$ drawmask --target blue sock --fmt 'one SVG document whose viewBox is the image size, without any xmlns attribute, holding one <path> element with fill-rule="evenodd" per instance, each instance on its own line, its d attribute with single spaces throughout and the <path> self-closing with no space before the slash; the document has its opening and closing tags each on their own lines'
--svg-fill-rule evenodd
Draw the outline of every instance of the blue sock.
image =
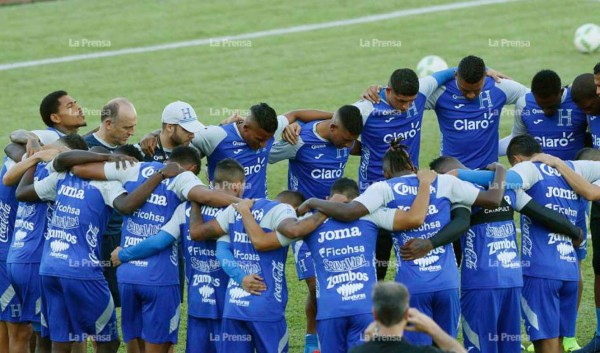
<svg viewBox="0 0 600 353">
<path fill-rule="evenodd" d="M 597 323 L 596 336 L 600 336 L 600 308 L 597 307 L 596 310 Z"/>
</svg>

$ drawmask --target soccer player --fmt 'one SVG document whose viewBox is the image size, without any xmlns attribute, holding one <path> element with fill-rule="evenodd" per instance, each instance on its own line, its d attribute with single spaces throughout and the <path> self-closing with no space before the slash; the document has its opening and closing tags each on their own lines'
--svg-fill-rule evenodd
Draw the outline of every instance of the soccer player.
<svg viewBox="0 0 600 353">
<path fill-rule="evenodd" d="M 295 144 L 291 144 L 283 139 L 274 144 L 269 156 L 269 163 L 274 163 L 284 160 L 289 160 L 288 179 L 288 189 L 300 192 L 304 198 L 324 198 L 328 195 L 332 184 L 343 175 L 351 147 L 361 134 L 363 126 L 362 116 L 358 108 L 349 104 L 338 109 L 330 119 L 326 120 L 315 121 L 302 125 L 299 135 Z M 314 267 L 307 247 L 302 241 L 298 241 L 292 246 L 299 280 L 305 280 L 308 288 L 308 296 L 305 309 L 307 320 L 307 334 L 305 340 L 305 353 L 311 353 L 319 347 L 316 335 L 316 293 Z"/>
<path fill-rule="evenodd" d="M 82 179 L 70 172 L 61 172 L 53 173 L 41 181 L 33 182 L 33 174 L 27 175 L 20 182 L 16 195 L 18 200 L 32 202 L 41 200 L 55 201 L 54 213 L 49 223 L 40 266 L 41 288 L 42 325 L 47 327 L 52 344 L 52 352 L 70 352 L 72 342 L 82 342 L 93 336 L 99 352 L 116 352 L 119 344 L 114 306 L 107 284 L 102 273 L 102 264 L 99 260 L 101 238 L 112 207 L 116 208 L 125 215 L 131 213 L 142 205 L 155 188 L 166 178 L 175 176 L 183 171 L 178 165 L 171 165 L 163 169 L 133 192 L 128 195 L 118 182 L 101 182 Z M 58 171 L 65 170 L 56 157 L 53 163 L 54 169 Z M 76 300 L 77 307 L 72 306 Z"/>
<path fill-rule="evenodd" d="M 498 161 L 499 124 L 502 108 L 507 104 L 513 104 L 530 90 L 518 82 L 503 79 L 499 83 L 486 76 L 485 62 L 480 58 L 475 56 L 467 56 L 460 61 L 454 79 L 440 86 L 428 99 L 426 108 L 435 109 L 439 124 L 441 136 L 441 155 L 454 157 L 461 161 L 465 166 L 472 169 L 483 168 L 494 162 Z"/>
<path fill-rule="evenodd" d="M 177 342 L 177 337 L 180 308 L 180 299 L 178 269 L 178 248 L 176 244 L 144 260 L 129 262 L 119 267 L 117 271 L 122 304 L 122 323 L 123 335 L 129 349 L 134 349 L 144 344 L 147 352 L 162 352 Z M 180 165 L 188 171 L 172 179 L 168 179 L 157 188 L 140 208 L 130 216 L 124 217 L 121 245 L 124 249 L 137 244 L 149 236 L 157 234 L 171 217 L 179 204 L 186 200 L 193 200 L 217 207 L 225 206 L 239 199 L 226 194 L 206 189 L 196 177 L 200 170 L 200 157 L 197 151 L 191 147 L 179 146 L 173 150 L 167 163 Z M 135 190 L 163 164 L 156 162 L 144 162 L 122 170 L 117 169 L 116 164 L 83 164 L 70 168 L 74 173 L 91 179 L 119 181 L 127 191 Z M 74 157 L 67 163 L 72 165 Z M 160 308 L 155 304 L 160 300 Z M 68 158 L 63 155 L 62 159 Z"/>
<path fill-rule="evenodd" d="M 317 275 L 319 292 L 318 300 L 317 327 L 322 352 L 346 352 L 361 341 L 363 332 L 373 320 L 369 308 L 371 304 L 369 294 L 377 281 L 374 257 L 375 244 L 379 228 L 398 231 L 406 228 L 405 217 L 411 217 L 401 210 L 383 209 L 349 223 L 328 219 L 319 227 L 304 238 L 314 260 Z M 272 233 L 266 234 L 261 229 L 248 211 L 240 212 L 250 239 L 258 251 L 270 251 L 290 244 L 293 240 Z M 429 187 L 436 174 L 428 170 L 419 173 L 421 197 L 415 199 L 410 211 L 425 215 L 428 208 Z M 330 199 L 339 198 L 341 202 L 347 202 L 359 195 L 357 183 L 353 179 L 341 178 L 332 185 Z"/>
<path fill-rule="evenodd" d="M 39 305 L 40 297 L 40 285 L 39 270 L 43 246 L 44 236 L 47 230 L 47 219 L 52 217 L 52 203 L 44 202 L 20 202 L 18 206 L 14 227 L 14 232 L 6 260 L 8 278 L 14 291 L 14 300 L 9 307 L 13 315 L 7 323 L 11 352 L 26 352 L 29 346 L 29 341 L 34 331 L 39 352 L 50 352 L 50 341 L 46 338 L 42 338 L 41 333 Z M 3 176 L 3 183 L 8 186 L 18 184 L 21 178 L 30 168 L 36 180 L 41 181 L 53 172 L 52 164 L 48 164 L 59 152 L 70 149 L 87 149 L 86 143 L 78 134 L 64 136 L 54 143 L 43 146 L 41 151 L 18 163 Z"/>
<path fill-rule="evenodd" d="M 164 225 L 159 233 L 144 240 L 138 244 L 123 250 L 119 247 L 112 254 L 113 263 L 117 264 L 145 258 L 156 253 L 181 239 L 181 246 L 184 252 L 186 275 L 188 286 L 188 309 L 186 351 L 189 353 L 197 351 L 212 353 L 219 352 L 219 342 L 215 338 L 221 335 L 221 321 L 225 297 L 226 284 L 229 278 L 222 269 L 216 257 L 216 240 L 196 241 L 191 240 L 189 232 L 191 213 L 200 211 L 203 223 L 208 222 L 216 217 L 225 208 L 216 208 L 205 205 L 200 208 L 188 201 L 179 205 L 170 221 Z M 220 190 L 236 197 L 240 197 L 244 190 L 244 171 L 240 164 L 230 158 L 218 163 L 215 172 L 215 190 Z"/>
<path fill-rule="evenodd" d="M 132 103 L 128 100 L 124 98 L 116 98 L 111 100 L 102 108 L 101 115 L 101 124 L 97 132 L 91 133 L 85 137 L 86 142 L 90 148 L 100 146 L 110 151 L 114 150 L 119 146 L 127 144 L 130 137 L 134 135 L 137 122 L 137 113 Z"/>
<path fill-rule="evenodd" d="M 303 110 L 293 111 L 278 117 L 273 109 L 264 102 L 250 107 L 250 114 L 244 121 L 221 126 L 210 126 L 198 133 L 192 142 L 208 159 L 208 177 L 212 182 L 215 165 L 219 161 L 226 158 L 233 158 L 239 161 L 244 168 L 246 176 L 246 190 L 243 197 L 256 198 L 262 198 L 267 197 L 267 183 L 266 172 L 269 155 L 275 140 L 279 139 L 285 127 L 297 120 L 304 122 L 331 118 L 331 113 L 313 110 Z"/>
<path fill-rule="evenodd" d="M 425 258 L 412 261 L 399 261 L 397 266 L 396 281 L 405 283 L 414 293 L 410 305 L 433 317 L 436 322 L 452 336 L 456 338 L 459 316 L 458 271 L 452 247 L 447 246 L 428 253 Z M 413 174 L 415 170 L 406 147 L 395 140 L 384 157 L 384 174 L 388 180 L 371 185 L 363 194 L 350 203 L 346 204 L 310 199 L 301 208 L 300 213 L 306 208 L 314 208 L 333 218 L 345 221 L 350 221 L 384 207 L 407 209 L 412 203 L 420 185 L 418 180 Z M 474 186 L 447 175 L 438 176 L 431 186 L 431 197 L 427 214 L 424 224 L 416 228 L 393 233 L 394 245 L 397 259 L 400 259 L 400 247 L 415 238 L 429 238 L 450 222 L 452 203 L 469 207 L 474 204 L 486 207 L 496 207 L 500 205 L 503 193 L 504 169 L 499 165 L 495 165 L 496 173 L 494 187 L 482 192 Z M 406 336 L 414 343 L 431 344 L 431 338 L 424 335 L 412 334 Z"/>
<path fill-rule="evenodd" d="M 517 246 L 516 227 L 514 221 L 514 210 L 520 211 L 523 215 L 544 223 L 555 232 L 567 234 L 576 239 L 584 236 L 582 232 L 565 217 L 556 212 L 542 206 L 534 201 L 520 189 L 515 190 L 507 189 L 500 207 L 493 209 L 484 209 L 474 206 L 470 215 L 471 227 L 463 237 L 458 233 L 463 250 L 461 280 L 461 306 L 463 335 L 465 347 L 474 352 L 498 353 L 503 352 L 519 352 L 521 345 L 521 316 L 520 312 L 521 288 L 523 284 L 521 264 Z M 419 258 L 435 248 L 449 244 L 457 239 L 444 238 L 441 231 L 419 245 L 411 244 L 403 255 L 403 260 Z M 430 167 L 440 174 L 453 170 L 465 170 L 465 166 L 453 157 L 440 157 L 431 162 Z M 406 257 L 407 253 L 413 256 Z"/>
<path fill-rule="evenodd" d="M 523 268 L 524 280 L 522 308 L 528 334 L 534 345 L 536 352 L 562 352 L 562 337 L 574 337 L 576 320 L 579 272 L 578 263 L 572 240 L 566 236 L 548 231 L 544 225 L 523 216 L 521 221 L 522 233 L 522 260 L 530 265 Z M 510 162 L 514 166 L 511 170 L 517 173 L 522 181 L 523 189 L 535 200 L 567 216 L 574 225 L 580 211 L 580 198 L 557 170 L 544 164 L 527 162 L 541 152 L 541 145 L 531 135 L 523 135 L 513 138 L 506 152 Z M 591 181 L 596 181 L 600 176 L 597 163 L 584 161 L 568 162 L 568 166 Z"/>
</svg>

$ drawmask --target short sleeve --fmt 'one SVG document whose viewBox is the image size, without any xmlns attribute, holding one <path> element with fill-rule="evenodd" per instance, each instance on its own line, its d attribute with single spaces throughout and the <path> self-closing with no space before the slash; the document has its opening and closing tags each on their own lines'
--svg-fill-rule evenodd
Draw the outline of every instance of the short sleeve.
<svg viewBox="0 0 600 353">
<path fill-rule="evenodd" d="M 374 107 L 373 103 L 367 100 L 363 99 L 353 104 L 355 106 L 359 109 L 363 120 L 363 124 L 366 124 L 368 118 L 373 111 Z"/>
<path fill-rule="evenodd" d="M 524 161 L 517 164 L 509 170 L 517 173 L 521 177 L 523 190 L 528 190 L 536 184 L 542 177 L 538 169 L 532 162 L 528 161 Z"/>
<path fill-rule="evenodd" d="M 291 205 L 280 203 L 272 208 L 263 218 L 260 223 L 260 227 L 276 230 L 283 220 L 291 218 L 295 220 L 298 218 L 294 209 Z"/>
<path fill-rule="evenodd" d="M 525 106 L 526 100 L 524 95 L 518 99 L 515 105 L 515 111 L 514 122 L 511 135 L 514 137 L 526 134 L 528 133 L 528 131 L 522 120 L 522 113 Z"/>
<path fill-rule="evenodd" d="M 439 175 L 438 180 L 437 197 L 440 198 L 444 197 L 449 199 L 452 204 L 461 204 L 469 207 L 474 204 L 479 194 L 480 189 L 470 183 L 461 180 L 451 175 Z"/>
<path fill-rule="evenodd" d="M 440 85 L 427 99 L 425 109 L 435 109 L 435 108 L 437 101 L 441 95 L 445 92 L 446 88 L 446 86 L 444 85 Z"/>
<path fill-rule="evenodd" d="M 374 212 L 365 217 L 367 219 L 374 223 L 378 227 L 389 231 L 393 231 L 395 214 L 397 210 L 395 209 L 387 208 L 383 207 L 378 209 Z"/>
<path fill-rule="evenodd" d="M 281 135 L 282 135 L 285 128 L 289 125 L 289 121 L 287 117 L 285 115 L 281 115 L 277 117 L 278 125 L 277 124 L 277 129 L 274 134 L 274 139 L 276 140 L 280 139 Z"/>
<path fill-rule="evenodd" d="M 30 131 L 35 134 L 43 145 L 47 145 L 56 142 L 59 138 L 60 140 L 60 136 L 56 131 L 48 130 L 32 130 L 34 131 Z"/>
<path fill-rule="evenodd" d="M 294 159 L 298 151 L 304 144 L 303 140 L 299 136 L 297 143 L 293 145 L 286 141 L 280 140 L 274 143 L 269 154 L 269 163 L 276 163 L 283 160 Z"/>
<path fill-rule="evenodd" d="M 516 191 L 515 189 L 516 197 L 516 203 L 513 208 L 518 211 L 520 212 L 532 199 L 533 198 L 526 193 L 526 192 L 521 189 L 517 189 Z"/>
<path fill-rule="evenodd" d="M 89 184 L 95 187 L 101 192 L 103 199 L 106 205 L 113 207 L 114 200 L 121 195 L 127 193 L 119 181 L 93 181 Z"/>
<path fill-rule="evenodd" d="M 56 198 L 57 188 L 57 184 L 60 179 L 64 178 L 65 173 L 52 173 L 45 178 L 40 181 L 33 182 L 34 188 L 36 193 L 41 200 L 46 201 L 54 201 Z"/>
<path fill-rule="evenodd" d="M 234 222 L 235 218 L 235 211 L 234 207 L 230 205 L 224 210 L 219 214 L 217 216 L 215 219 L 225 233 L 229 233 L 229 225 Z"/>
<path fill-rule="evenodd" d="M 203 155 L 210 156 L 216 148 L 227 135 L 227 134 L 223 128 L 219 126 L 208 126 L 203 129 L 197 133 L 192 141 L 192 145 L 202 152 Z"/>
<path fill-rule="evenodd" d="M 278 240 L 282 247 L 284 247 L 288 246 L 294 242 L 296 241 L 294 240 L 293 240 L 284 236 L 284 235 L 279 232 L 276 231 L 276 235 Z"/>
<path fill-rule="evenodd" d="M 125 169 L 119 168 L 118 170 L 116 162 L 109 163 L 104 163 L 104 170 L 105 176 L 108 181 L 117 181 L 123 184 L 129 181 L 134 181 L 138 179 L 141 164 L 137 162 L 134 166 L 129 166 Z"/>
<path fill-rule="evenodd" d="M 191 189 L 197 186 L 205 186 L 191 171 L 186 171 L 176 176 L 171 182 L 169 189 L 175 192 L 180 200 L 187 200 L 188 195 Z"/>
<path fill-rule="evenodd" d="M 187 202 L 182 202 L 176 209 L 171 218 L 161 229 L 161 230 L 166 232 L 173 236 L 175 239 L 179 239 L 181 235 L 181 225 L 186 223 L 186 210 Z"/>
<path fill-rule="evenodd" d="M 419 79 L 419 92 L 423 94 L 425 97 L 429 97 L 438 87 L 438 83 L 436 79 L 432 76 L 429 76 Z"/>
<path fill-rule="evenodd" d="M 579 160 L 577 161 L 573 161 L 574 171 L 582 176 L 586 180 L 591 183 L 595 183 L 596 181 L 600 180 L 600 162 L 597 161 Z"/>
<path fill-rule="evenodd" d="M 384 206 L 393 199 L 393 195 L 391 187 L 387 183 L 382 181 L 373 184 L 368 187 L 361 195 L 354 199 L 354 202 L 358 202 L 365 206 L 369 211 L 369 213 L 372 213 L 379 208 Z"/>
<path fill-rule="evenodd" d="M 217 239 L 217 242 L 224 242 L 229 243 L 231 242 L 230 237 L 229 235 L 225 235 L 221 236 L 221 237 Z"/>
</svg>

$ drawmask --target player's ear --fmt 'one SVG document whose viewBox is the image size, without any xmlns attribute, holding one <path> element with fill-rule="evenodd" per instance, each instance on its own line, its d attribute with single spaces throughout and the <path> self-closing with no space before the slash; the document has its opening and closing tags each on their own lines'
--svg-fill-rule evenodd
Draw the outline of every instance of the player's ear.
<svg viewBox="0 0 600 353">
<path fill-rule="evenodd" d="M 50 116 L 51 121 L 55 124 L 59 124 L 61 123 L 61 119 L 59 115 L 55 113 L 52 113 Z"/>
</svg>

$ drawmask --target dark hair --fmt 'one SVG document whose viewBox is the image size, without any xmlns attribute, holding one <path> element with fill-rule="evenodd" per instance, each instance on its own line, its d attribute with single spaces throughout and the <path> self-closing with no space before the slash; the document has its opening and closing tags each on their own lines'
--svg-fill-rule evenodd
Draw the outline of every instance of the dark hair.
<svg viewBox="0 0 600 353">
<path fill-rule="evenodd" d="M 456 161 L 456 157 L 446 156 L 441 156 L 436 158 L 429 163 L 429 168 L 434 171 L 438 173 L 442 173 L 443 169 L 444 170 L 447 163 Z"/>
<path fill-rule="evenodd" d="M 470 84 L 478 83 L 485 75 L 486 71 L 484 60 L 476 56 L 470 55 L 461 60 L 458 66 L 458 74 L 460 78 Z"/>
<path fill-rule="evenodd" d="M 416 168 L 412 162 L 408 153 L 408 147 L 402 143 L 403 139 L 401 137 L 394 140 L 390 144 L 390 148 L 386 153 L 383 158 L 383 165 L 385 170 L 386 164 L 391 173 L 395 173 L 408 170 L 412 171 L 416 171 Z"/>
<path fill-rule="evenodd" d="M 144 158 L 141 152 L 138 148 L 131 144 L 126 144 L 116 148 L 112 153 L 121 154 L 133 157 L 139 161 L 143 161 L 145 159 Z"/>
<path fill-rule="evenodd" d="M 572 99 L 576 104 L 585 101 L 583 100 L 593 99 L 597 98 L 595 85 L 594 80 L 594 75 L 590 73 L 585 73 L 576 77 L 571 86 L 571 95 Z"/>
<path fill-rule="evenodd" d="M 417 94 L 419 90 L 419 82 L 418 77 L 414 71 L 408 68 L 402 68 L 394 71 L 390 77 L 389 84 L 393 91 L 397 94 L 408 96 L 413 96 Z"/>
<path fill-rule="evenodd" d="M 169 157 L 169 161 L 180 163 L 182 166 L 187 165 L 194 165 L 199 166 L 195 173 L 196 175 L 200 172 L 201 164 L 201 160 L 199 152 L 195 148 L 188 146 L 178 146 L 173 149 Z"/>
<path fill-rule="evenodd" d="M 595 75 L 599 75 L 600 73 L 600 62 L 595 65 L 593 70 L 594 74 Z"/>
<path fill-rule="evenodd" d="M 260 103 L 255 105 L 250 108 L 251 116 L 256 122 L 260 128 L 268 133 L 274 133 L 277 129 L 278 125 L 277 116 L 275 110 L 265 103 Z"/>
<path fill-rule="evenodd" d="M 575 157 L 575 160 L 587 160 L 600 161 L 600 151 L 593 148 L 586 147 L 588 148 L 584 148 L 579 151 L 578 152 Z"/>
<path fill-rule="evenodd" d="M 305 197 L 299 192 L 297 191 L 285 190 L 281 192 L 276 196 L 276 200 L 282 203 L 288 204 L 295 208 L 299 207 L 305 200 Z"/>
<path fill-rule="evenodd" d="M 358 185 L 356 181 L 350 178 L 342 177 L 334 182 L 330 190 L 330 197 L 337 193 L 340 194 L 346 195 L 349 199 L 353 199 L 359 196 L 360 192 L 359 191 Z"/>
<path fill-rule="evenodd" d="M 62 90 L 58 90 L 51 93 L 44 97 L 40 105 L 40 114 L 45 125 L 49 127 L 53 127 L 54 123 L 51 119 L 51 115 L 58 113 L 60 104 L 59 99 L 64 96 L 68 95 L 67 91 Z"/>
<path fill-rule="evenodd" d="M 111 118 L 111 120 L 115 121 L 118 117 L 119 108 L 120 106 L 118 101 L 116 100 L 112 100 L 106 104 L 102 109 L 101 114 L 101 122 L 105 121 L 107 118 Z"/>
<path fill-rule="evenodd" d="M 383 281 L 376 284 L 373 291 L 373 307 L 377 321 L 386 327 L 391 327 L 399 323 L 405 318 L 409 303 L 409 293 L 406 287 L 399 283 L 392 281 Z"/>
<path fill-rule="evenodd" d="M 361 113 L 359 108 L 353 105 L 344 105 L 338 109 L 337 114 L 342 126 L 349 132 L 354 135 L 361 135 L 363 128 L 363 121 Z"/>
<path fill-rule="evenodd" d="M 543 98 L 559 95 L 562 87 L 561 79 L 558 74 L 551 70 L 541 70 L 533 77 L 531 85 L 531 92 L 535 95 Z"/>
<path fill-rule="evenodd" d="M 224 182 L 234 183 L 241 182 L 245 182 L 245 175 L 243 167 L 240 163 L 233 159 L 229 158 L 222 160 L 218 162 L 215 168 L 214 175 L 214 184 L 220 184 Z"/>
<path fill-rule="evenodd" d="M 80 135 L 76 134 L 72 134 L 70 135 L 66 135 L 59 138 L 59 141 L 67 147 L 72 150 L 88 150 L 88 146 L 84 139 Z"/>
<path fill-rule="evenodd" d="M 531 135 L 525 134 L 526 135 L 515 136 L 510 142 L 507 148 L 507 156 L 511 163 L 516 155 L 520 155 L 528 157 L 532 156 L 534 154 L 542 152 L 542 148 L 539 142 Z"/>
</svg>

